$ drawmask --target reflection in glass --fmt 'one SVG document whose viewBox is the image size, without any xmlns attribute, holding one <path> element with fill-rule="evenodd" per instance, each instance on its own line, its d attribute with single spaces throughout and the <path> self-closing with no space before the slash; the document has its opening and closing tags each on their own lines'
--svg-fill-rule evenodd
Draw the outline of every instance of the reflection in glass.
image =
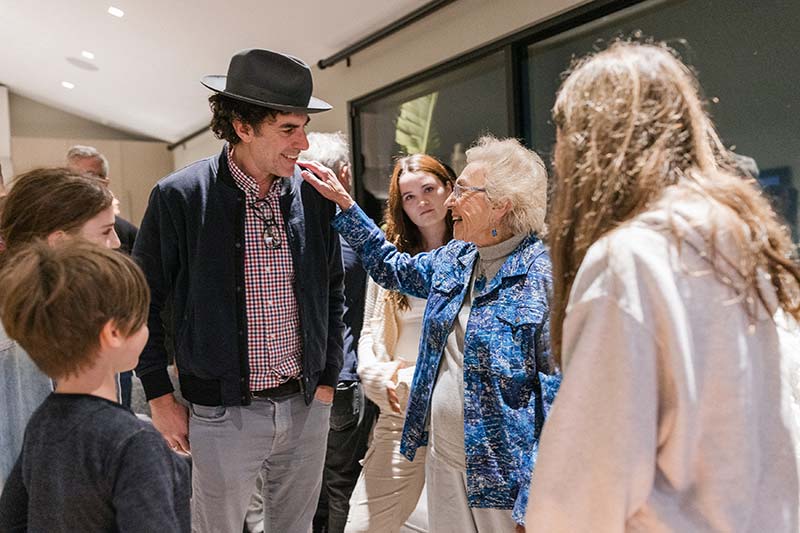
<svg viewBox="0 0 800 533">
<path fill-rule="evenodd" d="M 458 172 L 465 166 L 465 150 L 482 134 L 491 133 L 498 136 L 510 135 L 506 99 L 506 80 L 503 52 L 498 52 L 474 61 L 431 79 L 424 80 L 412 86 L 359 106 L 358 113 L 363 167 L 358 179 L 364 191 L 361 203 L 372 217 L 380 218 L 384 200 L 388 194 L 388 183 L 394 159 L 398 156 L 414 153 L 427 153 L 438 158 Z"/>
<path fill-rule="evenodd" d="M 748 0 L 683 0 L 646 2 L 532 45 L 528 49 L 526 94 L 528 99 L 526 139 L 547 160 L 555 141 L 555 129 L 550 120 L 550 113 L 563 72 L 574 58 L 596 49 L 602 49 L 614 38 L 643 36 L 666 42 L 679 53 L 684 61 L 695 69 L 710 105 L 711 114 L 725 143 L 737 153 L 753 158 L 761 171 L 757 177 L 777 209 L 791 226 L 795 240 L 798 241 L 797 178 L 800 165 L 800 130 L 797 119 L 800 108 L 800 71 L 797 67 L 797 54 L 789 43 L 800 41 L 800 1 L 753 2 Z"/>
</svg>

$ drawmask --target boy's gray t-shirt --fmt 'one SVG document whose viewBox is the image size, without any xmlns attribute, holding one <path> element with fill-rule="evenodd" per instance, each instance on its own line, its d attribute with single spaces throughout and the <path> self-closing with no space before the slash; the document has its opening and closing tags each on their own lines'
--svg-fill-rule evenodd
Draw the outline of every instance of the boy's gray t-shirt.
<svg viewBox="0 0 800 533">
<path fill-rule="evenodd" d="M 140 420 L 129 410 L 116 403 L 92 395 L 52 393 L 32 416 L 26 430 L 22 452 L 0 497 L 0 531 L 61 532 L 87 531 L 164 532 L 190 532 L 190 484 L 188 463 L 168 448 L 162 436 L 148 423 Z"/>
</svg>

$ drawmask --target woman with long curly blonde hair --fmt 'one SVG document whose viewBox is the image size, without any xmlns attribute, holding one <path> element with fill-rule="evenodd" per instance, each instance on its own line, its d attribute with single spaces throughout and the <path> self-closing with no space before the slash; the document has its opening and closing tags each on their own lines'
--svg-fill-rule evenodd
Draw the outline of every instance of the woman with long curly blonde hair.
<svg viewBox="0 0 800 533">
<path fill-rule="evenodd" d="M 554 281 L 551 339 L 565 376 L 543 435 L 527 516 L 528 529 L 551 531 L 798 531 L 800 414 L 795 393 L 800 367 L 800 269 L 790 236 L 752 178 L 737 170 L 703 107 L 696 77 L 667 47 L 621 42 L 578 62 L 560 89 L 553 112 L 558 131 L 554 157 L 556 180 L 549 237 Z"/>
</svg>

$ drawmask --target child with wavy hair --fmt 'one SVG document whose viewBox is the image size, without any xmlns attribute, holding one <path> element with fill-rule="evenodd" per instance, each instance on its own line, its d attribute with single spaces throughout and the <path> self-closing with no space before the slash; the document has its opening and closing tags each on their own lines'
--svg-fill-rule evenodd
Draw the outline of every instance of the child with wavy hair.
<svg viewBox="0 0 800 533">
<path fill-rule="evenodd" d="M 27 425 L 22 451 L 0 497 L 0 531 L 189 531 L 189 476 L 187 464 L 169 449 L 159 433 L 117 402 L 116 374 L 134 368 L 149 333 L 146 324 L 150 294 L 143 274 L 130 258 L 104 247 L 78 239 L 54 245 L 39 241 L 19 249 L 4 262 L 0 275 L 0 316 L 10 338 L 19 343 L 41 371 L 57 382 L 56 388 L 35 411 Z"/>
</svg>

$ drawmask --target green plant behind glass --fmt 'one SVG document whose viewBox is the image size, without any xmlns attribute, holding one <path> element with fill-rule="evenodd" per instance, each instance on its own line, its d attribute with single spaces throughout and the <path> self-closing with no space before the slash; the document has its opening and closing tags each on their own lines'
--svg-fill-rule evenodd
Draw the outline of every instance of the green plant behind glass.
<svg viewBox="0 0 800 533">
<path fill-rule="evenodd" d="M 432 93 L 401 104 L 399 113 L 396 122 L 395 142 L 402 147 L 405 153 L 409 155 L 420 153 L 429 154 L 440 146 L 440 139 L 433 122 L 433 114 L 438 98 L 438 91 Z"/>
</svg>

